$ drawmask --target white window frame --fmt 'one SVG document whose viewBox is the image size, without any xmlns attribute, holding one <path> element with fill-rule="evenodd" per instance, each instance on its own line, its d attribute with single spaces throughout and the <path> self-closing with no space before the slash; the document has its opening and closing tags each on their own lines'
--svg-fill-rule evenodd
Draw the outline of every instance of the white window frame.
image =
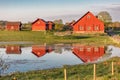
<svg viewBox="0 0 120 80">
<path fill-rule="evenodd" d="M 96 31 L 99 31 L 99 26 L 98 25 L 94 27 L 95 32 Z"/>
<path fill-rule="evenodd" d="M 83 26 L 79 26 L 79 30 L 84 30 L 84 27 Z"/>
<path fill-rule="evenodd" d="M 84 51 L 83 47 L 80 47 L 79 49 L 80 51 Z"/>
<path fill-rule="evenodd" d="M 94 50 L 94 52 L 99 52 L 99 48 L 97 47 L 95 47 Z"/>
<path fill-rule="evenodd" d="M 91 29 L 90 25 L 89 27 L 88 25 L 87 30 L 90 31 Z"/>
</svg>

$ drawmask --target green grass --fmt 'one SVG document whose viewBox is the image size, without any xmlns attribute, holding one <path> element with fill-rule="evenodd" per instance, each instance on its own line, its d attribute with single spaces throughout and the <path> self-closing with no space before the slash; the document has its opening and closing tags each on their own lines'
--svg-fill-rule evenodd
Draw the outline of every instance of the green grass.
<svg viewBox="0 0 120 80">
<path fill-rule="evenodd" d="M 0 80 L 12 80 L 12 78 L 16 77 L 17 79 L 18 80 L 64 80 L 64 68 L 66 68 L 67 72 L 67 80 L 93 80 L 93 64 L 84 64 L 80 65 L 72 65 L 74 66 L 67 65 L 62 68 L 58 68 L 43 70 L 31 71 L 22 73 L 18 72 L 13 74 L 1 77 L 0 76 Z M 120 80 L 120 68 L 119 64 L 117 64 L 119 61 L 120 63 L 120 58 L 116 57 L 114 58 L 113 58 L 107 61 L 98 63 L 96 65 L 96 79 L 99 80 Z M 111 74 L 111 63 L 112 61 L 116 62 L 114 65 L 114 73 L 116 74 L 112 75 Z"/>
<path fill-rule="evenodd" d="M 34 31 L 36 32 L 32 31 L 0 31 L 0 41 L 3 42 L 1 41 L 5 42 L 24 41 L 28 42 L 41 43 L 77 43 L 92 44 L 114 44 L 112 40 L 108 38 L 110 37 L 106 35 L 88 35 L 90 34 L 83 35 L 79 34 L 81 35 L 76 35 L 62 36 L 58 36 L 52 35 L 55 33 L 51 32 L 42 32 Z"/>
</svg>

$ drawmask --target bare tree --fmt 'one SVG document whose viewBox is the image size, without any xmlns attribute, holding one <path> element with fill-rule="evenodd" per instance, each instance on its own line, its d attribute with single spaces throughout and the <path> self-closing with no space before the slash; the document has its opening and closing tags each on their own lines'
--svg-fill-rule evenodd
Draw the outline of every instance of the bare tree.
<svg viewBox="0 0 120 80">
<path fill-rule="evenodd" d="M 9 68 L 9 64 L 6 63 L 2 58 L 2 56 L 0 56 L 0 78 L 6 69 L 7 70 Z"/>
</svg>

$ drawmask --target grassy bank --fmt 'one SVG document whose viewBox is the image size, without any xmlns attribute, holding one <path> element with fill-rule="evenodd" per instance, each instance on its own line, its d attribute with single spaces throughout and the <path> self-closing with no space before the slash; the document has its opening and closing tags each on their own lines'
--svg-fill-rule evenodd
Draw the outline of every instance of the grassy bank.
<svg viewBox="0 0 120 80">
<path fill-rule="evenodd" d="M 64 69 L 65 67 L 67 71 L 67 80 L 93 80 L 93 64 L 83 64 L 81 65 L 76 65 L 72 66 L 68 65 L 64 66 L 64 68 L 58 68 L 51 69 L 45 70 L 31 71 L 22 73 L 18 72 L 7 76 L 1 77 L 0 76 L 0 80 L 12 80 L 14 77 L 18 79 L 16 80 L 64 80 L 64 71 L 63 71 Z M 120 80 L 120 65 L 119 67 L 120 58 L 116 57 L 117 58 L 113 58 L 107 61 L 99 63 L 96 64 L 96 80 Z M 112 60 L 114 63 L 114 75 L 111 75 L 111 64 Z"/>
<path fill-rule="evenodd" d="M 114 44 L 112 40 L 109 39 L 109 36 L 103 35 L 91 35 L 85 34 L 87 35 L 83 35 L 79 34 L 81 35 L 76 35 L 62 36 L 58 36 L 52 35 L 55 33 L 51 32 L 40 32 L 24 31 L 16 31 L 18 32 L 10 31 L 0 31 L 0 41 L 3 42 L 1 41 L 5 42 L 20 41 L 32 42 L 37 43 L 74 43 L 72 42 L 77 43 L 92 44 Z"/>
</svg>

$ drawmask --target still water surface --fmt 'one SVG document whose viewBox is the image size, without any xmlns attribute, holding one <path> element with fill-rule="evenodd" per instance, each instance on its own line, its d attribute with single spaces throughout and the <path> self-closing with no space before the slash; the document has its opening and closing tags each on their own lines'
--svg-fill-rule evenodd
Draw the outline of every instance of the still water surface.
<svg viewBox="0 0 120 80">
<path fill-rule="evenodd" d="M 22 72 L 34 70 L 46 69 L 51 68 L 62 67 L 64 65 L 70 65 L 81 64 L 92 63 L 106 60 L 112 57 L 118 56 L 119 58 L 120 56 L 120 48 L 116 47 L 109 45 L 111 46 L 89 46 L 78 44 L 59 44 L 45 45 L 47 44 L 39 45 L 35 45 L 25 46 L 17 45 L 13 44 L 15 45 L 9 45 L 1 46 L 0 49 L 0 57 L 4 62 L 5 60 L 5 64 L 9 65 L 8 69 L 5 71 L 3 72 L 6 74 L 18 71 Z"/>
</svg>

